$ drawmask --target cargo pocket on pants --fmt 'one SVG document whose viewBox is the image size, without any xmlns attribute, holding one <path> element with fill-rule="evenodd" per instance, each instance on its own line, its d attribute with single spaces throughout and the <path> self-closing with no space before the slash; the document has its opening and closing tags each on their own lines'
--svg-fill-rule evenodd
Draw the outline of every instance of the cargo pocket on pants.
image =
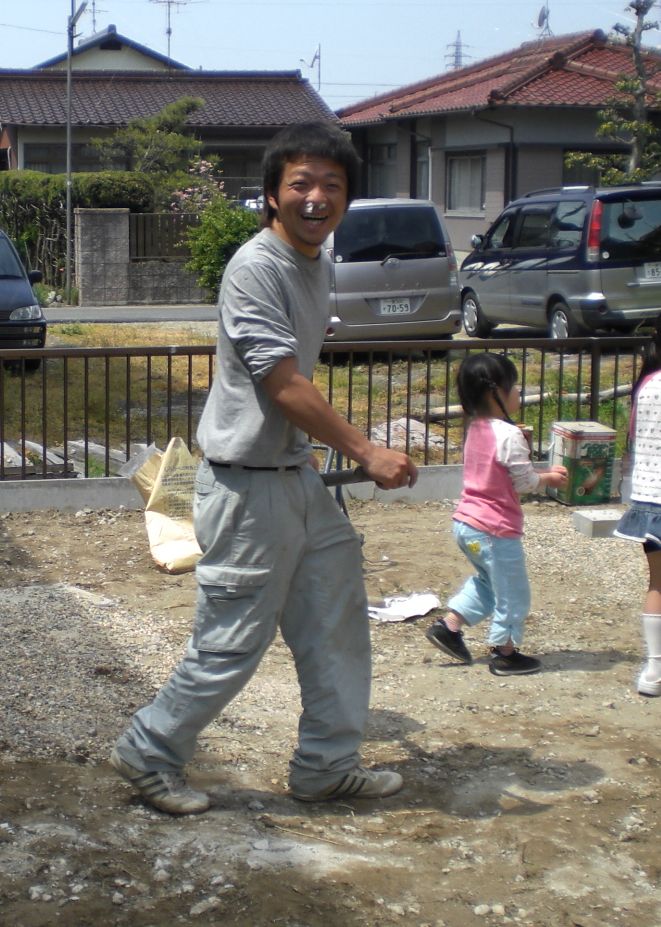
<svg viewBox="0 0 661 927">
<path fill-rule="evenodd" d="M 263 592 L 272 568 L 267 565 L 241 566 L 198 564 L 196 568 L 196 576 L 198 583 L 198 599 L 196 617 L 193 633 L 193 645 L 196 649 L 207 652 L 249 653 L 266 640 L 268 642 L 276 626 L 273 610 L 266 607 Z"/>
</svg>

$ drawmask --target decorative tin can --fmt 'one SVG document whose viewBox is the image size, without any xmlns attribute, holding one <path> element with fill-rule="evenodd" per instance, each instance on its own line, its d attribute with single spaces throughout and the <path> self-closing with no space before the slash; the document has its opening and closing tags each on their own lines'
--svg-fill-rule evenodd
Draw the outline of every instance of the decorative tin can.
<svg viewBox="0 0 661 927">
<path fill-rule="evenodd" d="M 548 488 L 548 493 L 562 503 L 569 505 L 588 505 L 610 501 L 611 494 L 616 433 L 614 429 L 604 426 L 597 422 L 585 421 L 576 422 L 554 422 L 551 428 L 551 446 L 550 461 L 551 465 L 564 465 L 568 471 L 568 484 L 562 488 Z"/>
</svg>

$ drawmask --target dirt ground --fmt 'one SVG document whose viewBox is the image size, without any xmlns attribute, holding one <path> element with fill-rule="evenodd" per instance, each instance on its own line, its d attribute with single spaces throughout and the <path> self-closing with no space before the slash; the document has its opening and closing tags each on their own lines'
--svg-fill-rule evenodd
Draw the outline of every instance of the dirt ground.
<svg viewBox="0 0 661 927">
<path fill-rule="evenodd" d="M 123 925 L 161 927 L 180 924 L 303 927 L 471 927 L 507 924 L 540 927 L 660 927 L 661 915 L 659 699 L 644 699 L 634 691 L 641 653 L 638 617 L 645 579 L 644 559 L 636 546 L 612 539 L 590 539 L 573 530 L 571 511 L 550 501 L 526 502 L 526 546 L 534 597 L 524 650 L 542 656 L 544 669 L 538 676 L 502 679 L 488 673 L 485 627 L 466 635 L 477 662 L 471 667 L 453 665 L 423 638 L 431 616 L 400 623 L 372 623 L 374 678 L 372 712 L 364 748 L 365 763 L 395 767 L 406 778 L 403 792 L 385 801 L 304 806 L 286 795 L 287 760 L 297 731 L 298 693 L 290 659 L 282 640 L 275 642 L 252 683 L 206 731 L 190 772 L 193 783 L 211 790 L 214 807 L 204 816 L 174 819 L 145 807 L 106 764 L 110 746 L 136 708 L 150 698 L 177 658 L 190 628 L 194 599 L 194 576 L 162 574 L 151 562 L 141 512 L 0 515 L 3 652 L 0 691 L 5 721 L 0 730 L 0 923 L 28 927 Z M 364 537 L 365 571 L 370 598 L 431 590 L 443 599 L 468 571 L 451 538 L 451 503 L 410 504 L 350 503 L 351 520 Z"/>
</svg>

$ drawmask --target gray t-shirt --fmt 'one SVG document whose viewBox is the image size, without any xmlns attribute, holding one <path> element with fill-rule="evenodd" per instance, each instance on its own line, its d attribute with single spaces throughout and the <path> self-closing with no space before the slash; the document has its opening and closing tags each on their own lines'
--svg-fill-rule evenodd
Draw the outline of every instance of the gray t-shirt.
<svg viewBox="0 0 661 927">
<path fill-rule="evenodd" d="M 198 442 L 205 456 L 212 461 L 257 466 L 284 466 L 305 464 L 310 448 L 306 435 L 287 420 L 269 398 L 260 381 L 285 357 L 296 356 L 301 374 L 311 378 L 323 341 L 329 315 L 330 262 L 324 249 L 316 260 L 306 257 L 284 242 L 269 229 L 265 229 L 240 248 L 225 268 L 219 296 L 219 330 L 216 373 L 197 431 Z"/>
</svg>

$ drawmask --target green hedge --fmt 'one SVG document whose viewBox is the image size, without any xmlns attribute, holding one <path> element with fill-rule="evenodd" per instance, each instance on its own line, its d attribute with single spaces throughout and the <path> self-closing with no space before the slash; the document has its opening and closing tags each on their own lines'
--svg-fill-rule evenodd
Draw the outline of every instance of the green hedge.
<svg viewBox="0 0 661 927">
<path fill-rule="evenodd" d="M 23 170 L 0 172 L 0 225 L 16 244 L 27 267 L 42 270 L 45 285 L 56 288 L 62 288 L 64 281 L 66 246 L 66 175 Z M 71 197 L 72 208 L 127 208 L 135 212 L 151 211 L 154 199 L 154 181 L 146 175 L 130 172 L 104 171 L 72 174 Z"/>
</svg>

